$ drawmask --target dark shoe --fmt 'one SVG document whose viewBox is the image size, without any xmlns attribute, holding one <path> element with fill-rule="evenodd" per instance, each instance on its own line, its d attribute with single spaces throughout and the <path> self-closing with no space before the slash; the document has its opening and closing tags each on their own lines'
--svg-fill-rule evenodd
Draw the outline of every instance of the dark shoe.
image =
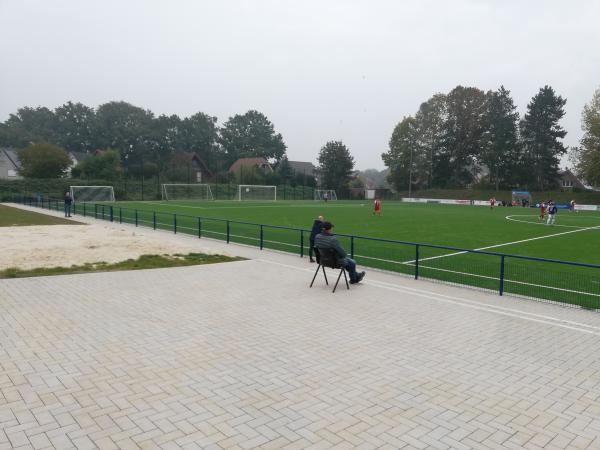
<svg viewBox="0 0 600 450">
<path fill-rule="evenodd" d="M 312 258 L 310 258 L 310 262 L 313 263 L 316 261 Z"/>
<path fill-rule="evenodd" d="M 364 271 L 362 272 L 358 275 L 357 281 L 356 279 L 356 283 L 358 283 L 362 281 L 366 274 L 366 272 Z"/>
</svg>

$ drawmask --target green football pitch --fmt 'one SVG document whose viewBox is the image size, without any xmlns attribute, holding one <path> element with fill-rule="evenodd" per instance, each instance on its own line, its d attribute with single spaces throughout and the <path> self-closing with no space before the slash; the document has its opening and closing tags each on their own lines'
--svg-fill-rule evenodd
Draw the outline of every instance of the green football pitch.
<svg viewBox="0 0 600 450">
<path fill-rule="evenodd" d="M 245 202 L 227 201 L 195 202 L 188 201 L 150 202 L 119 202 L 114 205 L 114 219 L 132 223 L 137 219 L 139 225 L 171 230 L 176 228 L 177 232 L 222 239 L 229 235 L 229 241 L 265 247 L 299 254 L 301 241 L 307 254 L 308 234 L 297 229 L 309 230 L 316 215 L 322 215 L 334 224 L 336 234 L 378 238 L 383 240 L 375 240 L 340 236 L 340 241 L 348 251 L 353 250 L 357 264 L 414 275 L 417 258 L 419 276 L 494 290 L 499 290 L 499 279 L 504 279 L 504 291 L 600 308 L 600 269 L 557 264 L 506 257 L 502 275 L 500 256 L 465 253 L 455 250 L 403 244 L 381 241 L 391 240 L 590 264 L 600 264 L 600 212 L 559 210 L 555 225 L 548 226 L 538 218 L 539 210 L 532 208 L 475 206 L 384 202 L 381 216 L 373 216 L 371 201 L 338 201 L 325 203 L 312 201 Z M 263 227 L 262 234 L 256 223 L 295 229 Z"/>
</svg>

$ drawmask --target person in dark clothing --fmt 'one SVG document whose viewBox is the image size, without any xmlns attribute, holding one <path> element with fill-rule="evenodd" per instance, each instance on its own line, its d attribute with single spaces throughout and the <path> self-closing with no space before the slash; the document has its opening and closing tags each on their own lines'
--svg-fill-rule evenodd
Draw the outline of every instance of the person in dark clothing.
<svg viewBox="0 0 600 450">
<path fill-rule="evenodd" d="M 314 220 L 309 240 L 309 254 L 310 262 L 313 263 L 315 262 L 313 256 L 315 240 L 315 237 L 322 232 L 322 228 L 324 217 L 319 215 L 318 218 Z"/>
<path fill-rule="evenodd" d="M 71 212 L 72 198 L 69 192 L 66 192 L 64 198 L 64 207 L 65 217 L 71 217 Z"/>
<path fill-rule="evenodd" d="M 318 249 L 334 249 L 338 257 L 338 263 L 344 267 L 347 270 L 350 277 L 350 284 L 355 284 L 360 282 L 364 277 L 366 273 L 365 272 L 357 273 L 356 268 L 356 262 L 352 259 L 348 257 L 344 249 L 332 233 L 333 224 L 329 222 L 323 222 L 323 232 L 315 237 L 315 247 Z"/>
</svg>

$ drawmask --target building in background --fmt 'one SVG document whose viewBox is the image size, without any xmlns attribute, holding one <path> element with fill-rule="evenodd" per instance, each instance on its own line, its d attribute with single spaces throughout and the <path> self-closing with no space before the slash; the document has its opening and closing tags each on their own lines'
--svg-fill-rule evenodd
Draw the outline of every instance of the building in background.
<svg viewBox="0 0 600 450">
<path fill-rule="evenodd" d="M 20 165 L 16 150 L 12 148 L 0 148 L 0 179 L 4 179 L 8 180 L 15 179 L 21 179 L 22 177 L 18 174 L 18 170 Z"/>
</svg>

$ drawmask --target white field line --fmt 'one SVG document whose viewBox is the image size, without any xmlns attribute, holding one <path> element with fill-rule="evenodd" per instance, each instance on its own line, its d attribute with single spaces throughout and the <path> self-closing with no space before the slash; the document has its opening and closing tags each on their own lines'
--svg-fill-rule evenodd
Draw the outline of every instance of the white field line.
<svg viewBox="0 0 600 450">
<path fill-rule="evenodd" d="M 514 217 L 538 217 L 540 216 L 532 215 L 510 215 L 505 217 L 506 220 L 517 222 L 529 224 L 534 225 L 540 225 L 545 226 L 546 222 L 545 221 L 541 221 L 533 222 L 525 220 L 514 219 Z M 571 225 L 558 224 L 554 224 L 553 227 L 558 227 L 575 228 L 580 229 L 585 228 L 589 228 L 587 227 Z M 593 218 L 596 219 L 597 221 L 597 218 Z"/>
<path fill-rule="evenodd" d="M 545 315 L 531 313 L 512 308 L 481 304 L 479 302 L 437 293 L 421 289 L 400 286 L 385 282 L 368 280 L 364 284 L 398 292 L 406 293 L 436 301 L 453 304 L 490 313 L 512 317 L 522 320 L 540 323 L 581 332 L 600 336 L 600 327 L 572 321 L 569 321 Z M 264 259 L 255 259 L 257 261 L 312 273 L 313 269 L 305 269 L 290 265 Z"/>
<path fill-rule="evenodd" d="M 482 251 L 505 246 L 522 243 L 564 235 L 569 234 L 590 230 L 596 229 L 600 229 L 600 226 L 592 226 L 594 227 L 579 228 L 575 230 L 572 230 L 553 234 L 541 236 L 505 243 L 497 244 L 489 246 L 474 249 L 474 251 Z M 466 251 L 461 251 L 452 253 L 441 255 L 420 259 L 419 258 L 419 262 L 447 257 L 469 253 Z M 416 259 L 411 261 L 407 261 L 406 263 L 415 263 Z"/>
</svg>

